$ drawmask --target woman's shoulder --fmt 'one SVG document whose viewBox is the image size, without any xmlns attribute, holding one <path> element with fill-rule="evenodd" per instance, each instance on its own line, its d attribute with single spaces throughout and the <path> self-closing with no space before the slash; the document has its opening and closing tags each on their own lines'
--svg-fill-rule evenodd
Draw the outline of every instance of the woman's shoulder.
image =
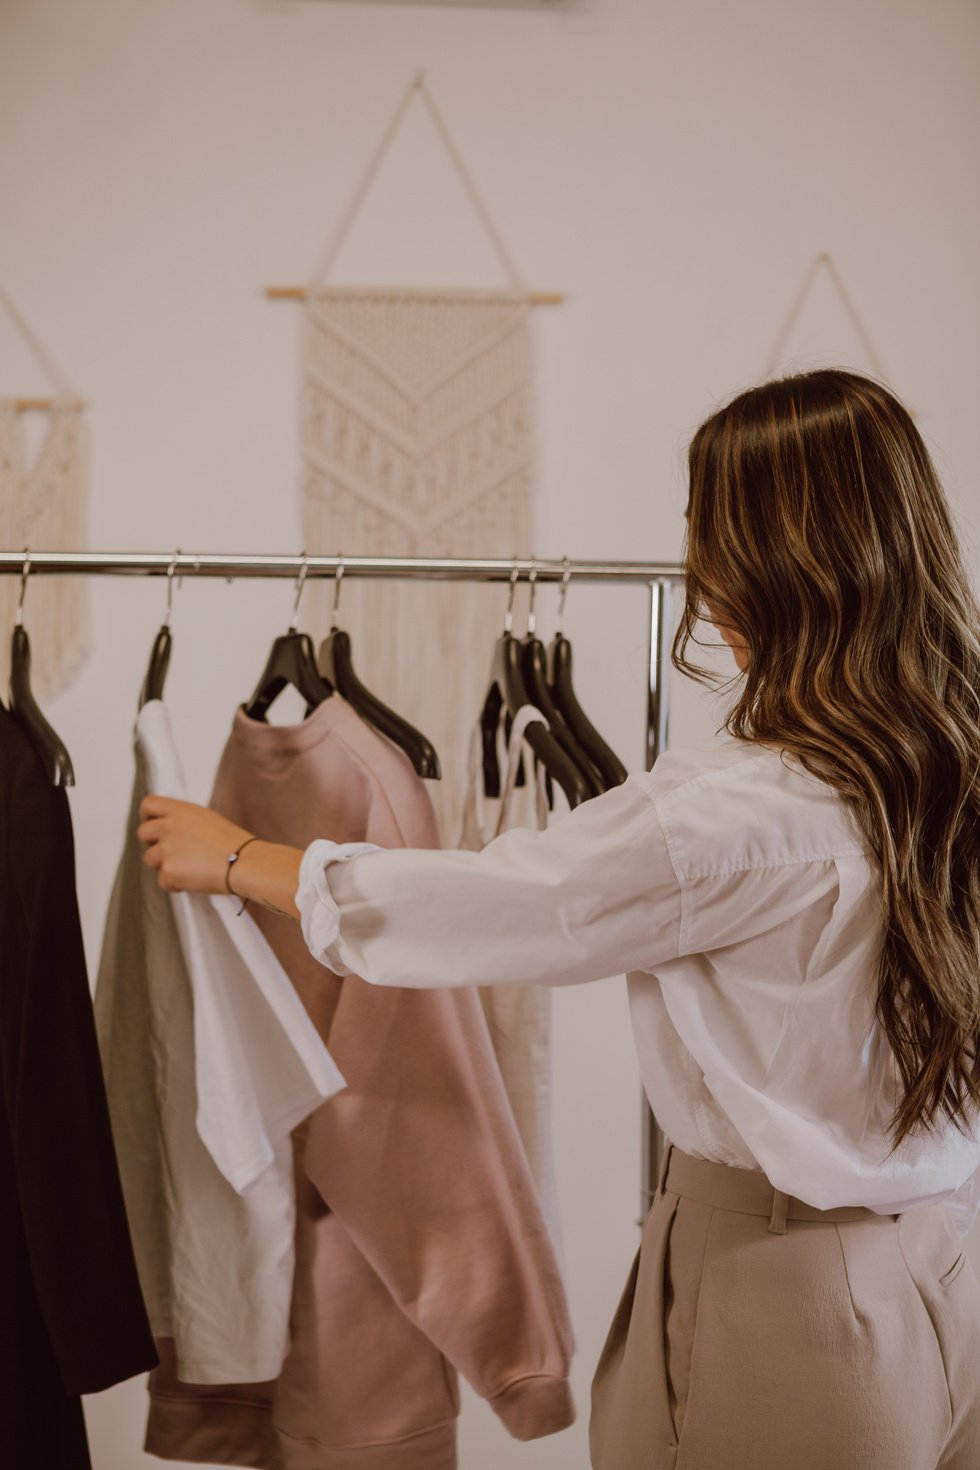
<svg viewBox="0 0 980 1470">
<path fill-rule="evenodd" d="M 651 771 L 637 777 L 656 808 L 677 865 L 691 871 L 777 866 L 864 852 L 863 840 L 853 816 L 836 789 L 809 773 L 793 754 L 776 746 L 762 745 L 727 736 L 708 743 L 671 748 L 661 754 Z"/>
<path fill-rule="evenodd" d="M 689 796 L 693 796 L 697 790 L 721 786 L 727 783 L 743 781 L 760 767 L 771 779 L 776 773 L 766 769 L 773 762 L 780 764 L 780 751 L 725 735 L 708 742 L 671 747 L 661 753 L 651 770 L 636 776 L 647 788 L 650 795 L 660 800 L 687 787 Z"/>
</svg>

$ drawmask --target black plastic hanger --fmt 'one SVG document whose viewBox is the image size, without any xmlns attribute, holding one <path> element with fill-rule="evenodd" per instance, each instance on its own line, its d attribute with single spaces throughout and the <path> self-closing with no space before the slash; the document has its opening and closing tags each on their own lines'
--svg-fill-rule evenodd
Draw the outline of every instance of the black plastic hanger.
<svg viewBox="0 0 980 1470">
<path fill-rule="evenodd" d="M 579 704 L 572 682 L 572 645 L 562 632 L 563 615 L 570 575 L 565 557 L 566 569 L 562 579 L 557 632 L 549 649 L 549 684 L 553 699 L 567 727 L 575 737 L 602 780 L 602 790 L 609 790 L 625 781 L 628 774 L 627 769 L 588 718 Z"/>
<path fill-rule="evenodd" d="M 536 705 L 526 684 L 522 666 L 522 645 L 512 634 L 514 596 L 518 574 L 516 565 L 511 577 L 511 591 L 503 632 L 495 646 L 489 681 L 488 691 L 481 716 L 481 725 L 486 733 L 492 712 L 496 710 L 495 721 L 503 708 L 513 717 L 526 704 Z M 579 768 L 563 749 L 554 736 L 541 722 L 533 722 L 526 728 L 525 741 L 551 778 L 562 788 L 570 807 L 575 807 L 589 799 L 593 792 Z M 488 795 L 499 795 L 499 768 L 495 791 L 488 782 L 486 789 Z M 484 750 L 486 757 L 487 747 L 485 739 Z"/>
<path fill-rule="evenodd" d="M 320 646 L 317 658 L 318 668 L 362 719 L 406 752 L 418 776 L 427 779 L 441 779 L 441 767 L 437 752 L 427 737 L 385 704 L 364 685 L 354 670 L 349 633 L 337 627 L 341 585 L 344 572 L 343 559 L 340 555 L 337 566 L 334 601 L 330 630 Z"/>
<path fill-rule="evenodd" d="M 555 738 L 566 754 L 580 770 L 590 789 L 590 796 L 596 796 L 606 789 L 602 775 L 567 725 L 551 694 L 548 683 L 547 652 L 543 643 L 536 635 L 535 601 L 536 569 L 532 568 L 529 578 L 530 592 L 527 631 L 521 645 L 522 671 L 531 701 L 545 717 Z"/>
<path fill-rule="evenodd" d="M 251 718 L 264 721 L 273 702 L 287 685 L 294 686 L 306 702 L 306 716 L 333 692 L 331 684 L 323 678 L 318 670 L 312 642 L 308 634 L 297 632 L 298 609 L 307 572 L 308 559 L 303 552 L 303 563 L 297 582 L 297 589 L 288 631 L 274 640 L 267 662 L 250 701 L 245 706 L 245 713 Z"/>
<path fill-rule="evenodd" d="M 488 797 L 499 798 L 501 791 L 501 779 L 498 752 L 498 737 L 500 722 L 503 717 L 505 738 L 509 740 L 512 717 L 509 705 L 506 709 L 501 679 L 495 677 L 492 669 L 490 682 L 480 717 L 482 739 L 484 792 Z M 513 612 L 518 574 L 516 566 L 510 577 L 510 591 L 504 623 L 504 632 L 509 634 L 513 625 Z M 521 753 L 515 783 L 522 787 L 525 783 L 524 759 Z M 496 668 L 500 650 L 498 646 L 494 655 L 494 667 Z M 549 808 L 551 804 L 551 794 L 549 790 Z"/>
<path fill-rule="evenodd" d="M 23 610 L 30 565 L 29 550 L 25 548 L 20 594 L 12 638 L 9 698 L 9 712 L 25 733 L 41 760 L 52 783 L 57 786 L 74 786 L 75 778 L 72 763 L 66 748 L 58 735 L 43 715 L 34 698 L 30 682 L 31 655 L 28 634 L 23 625 Z"/>
<path fill-rule="evenodd" d="M 139 698 L 140 709 L 149 701 L 162 699 L 172 648 L 172 640 L 170 628 L 173 602 L 173 579 L 180 549 L 174 553 L 167 571 L 167 601 L 165 618 L 155 638 Z"/>
</svg>

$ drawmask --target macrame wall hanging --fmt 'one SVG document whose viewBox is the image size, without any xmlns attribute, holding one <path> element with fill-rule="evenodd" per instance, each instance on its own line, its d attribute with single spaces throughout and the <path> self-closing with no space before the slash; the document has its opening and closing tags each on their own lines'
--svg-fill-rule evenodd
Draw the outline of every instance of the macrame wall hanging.
<svg viewBox="0 0 980 1470">
<path fill-rule="evenodd" d="M 305 288 L 301 422 L 303 535 L 305 550 L 322 554 L 506 557 L 531 554 L 532 540 L 533 411 L 530 298 L 423 78 L 418 76 L 408 89 L 311 282 Z M 351 632 L 356 666 L 365 683 L 432 740 L 441 758 L 443 780 L 432 787 L 445 843 L 457 841 L 461 822 L 468 736 L 481 705 L 504 607 L 498 587 L 355 582 L 345 585 L 341 621 Z M 345 288 L 326 284 L 333 262 L 414 98 L 423 102 L 504 267 L 510 285 L 499 290 Z M 317 626 L 323 626 L 331 588 L 320 586 Z"/>
<path fill-rule="evenodd" d="M 807 272 L 769 352 L 763 376 L 768 380 L 784 367 L 783 358 L 792 333 L 819 278 L 826 275 L 836 296 L 841 304 L 861 347 L 865 361 L 859 366 L 886 384 L 888 378 L 869 333 L 854 303 L 835 262 L 829 253 L 821 252 L 816 257 Z"/>
<path fill-rule="evenodd" d="M 88 433 L 84 403 L 7 295 L 0 288 L 0 309 L 25 342 L 51 384 L 51 397 L 0 397 L 0 544 L 5 549 L 78 550 L 87 546 L 89 485 Z M 73 678 L 89 653 L 91 623 L 86 577 L 45 577 L 32 580 L 27 592 L 24 621 L 31 637 L 31 685 L 41 702 L 59 693 Z M 0 587 L 0 690 L 5 698 L 9 680 L 10 639 L 20 587 L 19 578 L 5 576 Z M 25 414 L 42 414 L 46 420 L 35 450 L 26 432 Z"/>
</svg>

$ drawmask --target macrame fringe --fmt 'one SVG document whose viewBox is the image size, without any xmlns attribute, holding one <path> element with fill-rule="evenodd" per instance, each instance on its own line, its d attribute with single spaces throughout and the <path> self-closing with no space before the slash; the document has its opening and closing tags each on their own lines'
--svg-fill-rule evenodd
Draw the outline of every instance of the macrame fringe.
<svg viewBox="0 0 980 1470">
<path fill-rule="evenodd" d="M 367 686 L 431 739 L 441 759 L 442 780 L 430 785 L 444 846 L 458 841 L 466 784 L 466 743 L 485 696 L 495 642 L 502 629 L 508 588 L 490 585 L 379 581 L 350 580 L 343 583 L 339 622 L 351 635 L 355 666 Z M 350 505 L 342 516 L 327 496 L 310 497 L 304 504 L 304 543 L 308 549 L 322 548 L 321 554 L 334 554 L 345 545 L 361 548 L 359 554 L 447 556 L 529 554 L 530 532 L 526 481 L 504 492 L 495 504 L 482 507 L 471 517 L 466 539 L 432 536 L 421 546 L 390 525 L 383 531 L 373 514 L 360 519 Z M 308 626 L 322 636 L 329 624 L 333 590 L 329 582 L 308 583 L 303 612 Z"/>
<path fill-rule="evenodd" d="M 533 444 L 529 307 L 512 292 L 371 292 L 324 288 L 307 300 L 300 433 L 304 466 L 301 500 L 304 547 L 310 553 L 447 556 L 525 556 L 531 553 Z M 462 818 L 468 736 L 485 694 L 494 645 L 502 626 L 508 589 L 490 586 L 386 582 L 344 583 L 339 621 L 351 634 L 355 665 L 365 684 L 432 739 L 443 765 L 443 780 L 432 788 L 444 844 L 456 843 Z M 307 589 L 306 619 L 318 635 L 328 626 L 333 587 L 320 583 Z"/>
</svg>

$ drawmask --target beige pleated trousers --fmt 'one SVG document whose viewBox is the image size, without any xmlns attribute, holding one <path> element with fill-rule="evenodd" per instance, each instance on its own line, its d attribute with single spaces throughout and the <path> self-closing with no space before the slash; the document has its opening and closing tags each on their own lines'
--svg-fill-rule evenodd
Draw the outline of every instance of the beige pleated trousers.
<svg viewBox="0 0 980 1470">
<path fill-rule="evenodd" d="M 763 1173 L 699 1161 L 668 1145 L 655 1202 L 593 1381 L 590 1439 L 593 1470 L 980 1470 L 980 1286 L 941 1205 L 885 1217 L 860 1208 L 819 1211 L 774 1189 Z"/>
</svg>

